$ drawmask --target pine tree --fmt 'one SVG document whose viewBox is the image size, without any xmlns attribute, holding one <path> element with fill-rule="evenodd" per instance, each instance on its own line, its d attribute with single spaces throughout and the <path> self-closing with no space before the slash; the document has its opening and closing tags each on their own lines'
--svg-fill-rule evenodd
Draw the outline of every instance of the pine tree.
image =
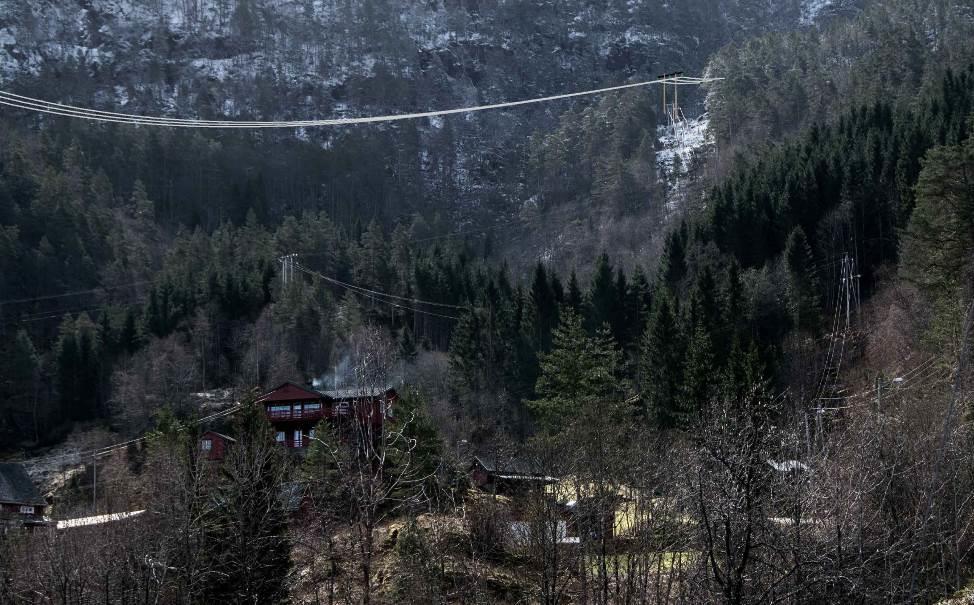
<svg viewBox="0 0 974 605">
<path fill-rule="evenodd" d="M 206 526 L 205 555 L 212 574 L 204 595 L 208 599 L 219 602 L 258 603 L 284 603 L 287 597 L 285 581 L 291 567 L 285 488 L 286 465 L 284 450 L 274 441 L 271 427 L 261 407 L 250 397 L 242 406 L 235 423 L 236 442 L 230 449 L 222 467 L 220 481 L 215 498 L 216 505 L 211 512 Z"/>
<path fill-rule="evenodd" d="M 465 392 L 477 392 L 483 388 L 482 380 L 484 359 L 480 339 L 481 323 L 476 312 L 472 311 L 463 314 L 454 329 L 450 344 L 450 363 L 451 373 L 456 383 L 456 387 Z"/>
<path fill-rule="evenodd" d="M 411 362 L 415 360 L 417 353 L 415 339 L 409 326 L 406 326 L 402 331 L 399 344 L 400 357 L 407 362 Z"/>
<path fill-rule="evenodd" d="M 932 149 L 927 156 L 916 187 L 916 207 L 908 224 L 903 256 L 904 275 L 937 298 L 956 296 L 960 287 L 970 287 L 969 281 L 974 247 L 974 137 L 963 146 L 951 146 Z"/>
<path fill-rule="evenodd" d="M 671 232 L 667 239 L 660 265 L 660 279 L 672 292 L 676 292 L 679 285 L 686 274 L 687 269 L 686 260 L 686 239 L 687 229 L 684 223 L 680 229 Z"/>
<path fill-rule="evenodd" d="M 140 345 L 140 336 L 135 311 L 129 306 L 126 310 L 122 327 L 118 339 L 118 345 L 120 349 L 128 353 L 132 353 L 136 351 Z"/>
<path fill-rule="evenodd" d="M 698 325 L 710 334 L 715 333 L 720 326 L 720 309 L 715 279 L 709 266 L 704 266 L 697 274 L 691 292 L 689 304 L 686 311 L 688 327 L 687 332 L 692 333 Z"/>
<path fill-rule="evenodd" d="M 566 295 L 566 303 L 568 307 L 577 313 L 581 313 L 584 302 L 583 296 L 575 270 L 573 270 L 570 277 L 567 294 Z"/>
<path fill-rule="evenodd" d="M 612 308 L 610 325 L 613 337 L 623 348 L 627 348 L 629 343 L 628 337 L 629 333 L 628 328 L 632 319 L 628 314 L 627 298 L 629 294 L 629 286 L 625 274 L 621 268 L 616 270 L 615 291 Z"/>
<path fill-rule="evenodd" d="M 743 330 L 746 317 L 746 307 L 744 285 L 741 279 L 740 265 L 732 258 L 725 272 L 721 292 L 721 309 L 722 315 L 720 323 L 723 327 L 730 341 L 734 340 Z"/>
<path fill-rule="evenodd" d="M 546 429 L 556 431 L 570 421 L 586 406 L 597 406 L 606 401 L 619 400 L 624 390 L 624 384 L 620 377 L 621 354 L 610 334 L 604 329 L 599 330 L 595 336 L 589 336 L 576 312 L 566 311 L 554 333 L 552 351 L 541 359 L 541 373 L 536 386 L 537 400 L 528 402 L 528 406 Z"/>
<path fill-rule="evenodd" d="M 643 339 L 640 361 L 641 388 L 649 416 L 656 426 L 663 428 L 672 428 L 676 426 L 679 416 L 679 404 L 678 400 L 683 354 L 682 338 L 668 297 L 660 297 L 658 301 Z"/>
<path fill-rule="evenodd" d="M 728 353 L 724 367 L 720 375 L 718 387 L 722 398 L 727 401 L 745 401 L 756 392 L 760 392 L 767 386 L 765 375 L 766 369 L 761 359 L 756 344 L 751 340 L 742 345 L 740 338 L 735 338 Z"/>
<path fill-rule="evenodd" d="M 74 420 L 85 419 L 85 414 L 80 402 L 80 387 L 81 359 L 74 322 L 70 317 L 66 317 L 61 325 L 61 331 L 56 347 L 57 387 L 60 397 L 62 417 Z"/>
<path fill-rule="evenodd" d="M 37 441 L 40 437 L 39 428 L 40 421 L 37 404 L 37 383 L 41 366 L 41 360 L 28 333 L 23 329 L 19 329 L 12 340 L 0 346 L 0 402 L 0 410 L 9 409 L 23 411 L 32 410 L 33 436 Z"/>
<path fill-rule="evenodd" d="M 710 335 L 702 326 L 698 325 L 690 340 L 683 369 L 683 377 L 680 389 L 677 417 L 686 426 L 696 415 L 699 411 L 707 406 L 715 394 L 715 384 L 713 377 L 715 370 L 715 357 Z"/>
<path fill-rule="evenodd" d="M 363 286 L 385 291 L 389 289 L 392 281 L 393 272 L 390 266 L 389 251 L 389 244 L 382 228 L 376 221 L 371 221 L 361 240 L 361 245 L 355 256 L 356 260 L 354 270 L 356 281 Z"/>
<path fill-rule="evenodd" d="M 534 335 L 537 351 L 547 351 L 551 345 L 551 333 L 557 324 L 557 302 L 543 264 L 539 262 L 536 266 L 530 293 L 530 303 L 535 314 L 534 325 L 536 331 Z"/>
<path fill-rule="evenodd" d="M 789 308 L 795 328 L 814 330 L 818 327 L 820 313 L 819 282 L 814 271 L 812 251 L 802 227 L 796 227 L 790 235 L 786 243 L 784 258 L 788 281 L 786 294 Z"/>
<path fill-rule="evenodd" d="M 650 310 L 652 306 L 652 291 L 648 280 L 641 267 L 637 267 L 628 288 L 625 299 L 626 332 L 627 332 L 626 340 L 632 348 L 638 348 L 643 331 L 648 323 Z"/>
<path fill-rule="evenodd" d="M 615 317 L 614 313 L 618 307 L 617 292 L 614 281 L 613 269 L 610 263 L 607 253 L 603 252 L 597 260 L 589 292 L 588 303 L 589 308 L 587 325 L 591 334 L 604 325 L 612 326 Z"/>
</svg>

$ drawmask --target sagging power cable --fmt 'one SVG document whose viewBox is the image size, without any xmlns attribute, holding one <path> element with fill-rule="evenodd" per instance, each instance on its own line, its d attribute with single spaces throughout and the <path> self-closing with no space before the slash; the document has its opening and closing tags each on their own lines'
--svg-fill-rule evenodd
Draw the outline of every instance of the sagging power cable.
<svg viewBox="0 0 974 605">
<path fill-rule="evenodd" d="M 384 123 L 510 108 L 573 98 L 596 95 L 629 89 L 656 85 L 691 86 L 712 83 L 724 78 L 675 76 L 653 80 L 562 94 L 476 106 L 423 112 L 364 117 L 282 121 L 208 120 L 146 116 L 99 110 L 54 102 L 0 90 L 0 105 L 40 113 L 109 123 L 180 128 L 241 129 L 298 128 Z"/>
</svg>

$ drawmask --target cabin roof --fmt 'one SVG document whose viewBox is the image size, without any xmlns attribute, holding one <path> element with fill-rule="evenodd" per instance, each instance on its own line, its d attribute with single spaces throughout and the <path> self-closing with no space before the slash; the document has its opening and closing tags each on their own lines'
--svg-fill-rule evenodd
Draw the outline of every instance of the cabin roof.
<svg viewBox="0 0 974 605">
<path fill-rule="evenodd" d="M 294 401 L 327 399 L 334 400 L 342 400 L 372 397 L 380 397 L 391 392 L 395 394 L 395 389 L 391 386 L 378 388 L 364 387 L 355 387 L 327 390 L 317 390 L 291 382 L 286 382 L 262 395 L 257 401 L 261 403 L 286 402 Z"/>
<path fill-rule="evenodd" d="M 323 396 L 321 392 L 302 386 L 292 382 L 286 382 L 262 395 L 257 401 L 263 403 L 281 401 L 291 401 L 305 399 L 319 399 Z"/>
<path fill-rule="evenodd" d="M 794 460 L 785 460 L 779 462 L 769 458 L 766 462 L 770 466 L 776 471 L 780 473 L 787 473 L 799 471 L 804 472 L 810 471 L 810 467 L 802 461 Z"/>
<path fill-rule="evenodd" d="M 208 435 L 212 435 L 231 443 L 235 443 L 237 440 L 229 436 L 212 430 L 208 430 L 202 434 L 202 437 L 206 437 Z"/>
<path fill-rule="evenodd" d="M 30 478 L 23 464 L 17 463 L 0 463 L 0 502 L 32 506 L 43 506 L 47 504 Z"/>
<path fill-rule="evenodd" d="M 484 455 L 479 455 L 473 457 L 473 463 L 482 467 L 485 471 L 502 479 L 522 480 L 533 479 L 553 480 L 554 478 L 541 471 L 538 464 L 526 458 L 512 457 L 497 458 Z"/>
<path fill-rule="evenodd" d="M 390 392 L 395 390 L 390 386 L 381 388 L 358 387 L 318 391 L 327 398 L 337 400 L 344 399 L 351 399 L 369 397 L 380 397 Z"/>
</svg>

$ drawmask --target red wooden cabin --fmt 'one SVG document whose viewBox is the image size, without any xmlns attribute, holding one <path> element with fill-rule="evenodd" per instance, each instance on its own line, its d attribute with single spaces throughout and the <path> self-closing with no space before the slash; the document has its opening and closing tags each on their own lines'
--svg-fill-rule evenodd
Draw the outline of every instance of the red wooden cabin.
<svg viewBox="0 0 974 605">
<path fill-rule="evenodd" d="M 322 391 L 290 382 L 281 385 L 260 397 L 257 402 L 264 406 L 278 442 L 289 448 L 299 449 L 308 447 L 314 436 L 314 428 L 323 418 L 335 423 L 358 417 L 361 422 L 370 422 L 376 426 L 392 416 L 392 405 L 399 398 L 394 388 L 376 390 L 362 389 L 345 389 L 329 391 Z"/>
<path fill-rule="evenodd" d="M 46 500 L 41 496 L 23 465 L 18 463 L 0 463 L 0 539 L 8 526 L 24 526 L 28 527 L 45 524 L 44 515 L 47 505 Z"/>
<path fill-rule="evenodd" d="M 207 460 L 220 461 L 224 459 L 228 449 L 236 440 L 226 435 L 213 431 L 207 431 L 201 435 L 200 444 L 200 448 L 203 455 Z"/>
</svg>

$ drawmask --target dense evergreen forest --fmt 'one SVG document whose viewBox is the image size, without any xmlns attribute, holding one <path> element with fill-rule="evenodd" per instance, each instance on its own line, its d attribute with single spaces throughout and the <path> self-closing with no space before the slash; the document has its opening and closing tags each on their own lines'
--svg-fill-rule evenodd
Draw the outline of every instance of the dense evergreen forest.
<svg viewBox="0 0 974 605">
<path fill-rule="evenodd" d="M 337 208 L 274 220 L 266 216 L 265 188 L 248 180 L 247 162 L 228 163 L 227 173 L 210 177 L 215 207 L 226 207 L 229 216 L 213 231 L 180 227 L 172 206 L 152 199 L 161 192 L 149 167 L 138 168 L 138 137 L 96 129 L 54 140 L 11 128 L 4 140 L 2 184 L 4 237 L 4 318 L 6 434 L 52 440 L 66 421 L 112 417 L 112 405 L 136 396 L 160 397 L 158 404 L 181 404 L 188 393 L 229 384 L 266 384 L 325 373 L 342 341 L 365 321 L 388 325 L 406 351 L 450 351 L 454 385 L 452 397 L 471 415 L 506 419 L 504 429 L 523 434 L 531 430 L 522 402 L 533 399 L 540 357 L 549 351 L 563 308 L 578 312 L 591 336 L 604 326 L 625 356 L 624 374 L 660 422 L 670 423 L 679 410 L 694 410 L 711 396 L 709 373 L 693 367 L 734 368 L 738 353 L 760 364 L 771 378 L 785 361 L 784 339 L 794 331 L 818 336 L 828 330 L 842 255 L 855 256 L 861 276 L 861 297 L 869 297 L 883 271 L 896 266 L 903 246 L 928 237 L 910 218 L 927 191 L 916 186 L 928 151 L 962 149 L 970 130 L 971 72 L 948 73 L 913 105 L 894 107 L 879 101 L 851 110 L 832 124 L 816 125 L 796 139 L 745 159 L 710 193 L 706 212 L 688 219 L 667 238 L 659 270 L 615 268 L 607 252 L 600 255 L 586 282 L 539 265 L 523 284 L 492 256 L 489 246 L 427 235 L 435 228 L 419 216 L 387 229 L 380 221 L 340 220 Z M 305 275 L 282 290 L 278 257 L 298 253 L 303 266 L 345 283 L 420 302 L 400 304 Z M 133 166 L 109 176 L 96 142 L 115 139 Z M 189 149 L 218 146 L 230 157 L 252 153 L 257 141 L 205 141 L 197 137 Z M 186 139 L 150 136 L 146 144 L 185 150 Z M 507 412 L 487 414 L 476 398 L 489 397 Z M 164 352 L 170 368 L 160 373 L 144 366 Z M 332 154 L 305 149 L 311 166 Z M 902 264 L 920 263 L 924 254 L 912 254 Z"/>
<path fill-rule="evenodd" d="M 93 497 L 94 468 L 81 464 L 49 494 L 61 511 L 147 510 L 145 518 L 82 538 L 0 537 L 0 601 L 103 602 L 384 602 L 701 603 L 938 602 L 974 577 L 969 343 L 974 311 L 974 7 L 958 1 L 874 3 L 789 32 L 770 26 L 716 51 L 706 71 L 726 78 L 705 92 L 711 136 L 687 165 L 661 163 L 666 118 L 651 89 L 608 96 L 543 116 L 510 154 L 496 153 L 472 170 L 444 159 L 460 147 L 433 142 L 423 124 L 344 129 L 324 140 L 304 134 L 135 128 L 11 114 L 0 117 L 0 456 L 46 464 L 81 434 L 128 445 L 99 469 L 109 480 Z M 305 457 L 290 457 L 276 445 L 256 394 L 285 382 L 401 389 L 389 427 L 320 425 Z M 514 478 L 535 477 L 540 483 L 513 494 L 486 494 L 470 481 L 472 455 L 478 464 L 509 458 Z M 203 428 L 233 434 L 234 448 L 218 469 L 198 453 Z M 203 423 L 211 396 L 240 402 L 239 413 Z M 458 211 L 443 201 L 455 195 L 478 201 Z M 430 189 L 430 174 L 448 175 L 442 189 Z M 565 542 L 562 524 L 577 531 L 577 542 Z"/>
</svg>

